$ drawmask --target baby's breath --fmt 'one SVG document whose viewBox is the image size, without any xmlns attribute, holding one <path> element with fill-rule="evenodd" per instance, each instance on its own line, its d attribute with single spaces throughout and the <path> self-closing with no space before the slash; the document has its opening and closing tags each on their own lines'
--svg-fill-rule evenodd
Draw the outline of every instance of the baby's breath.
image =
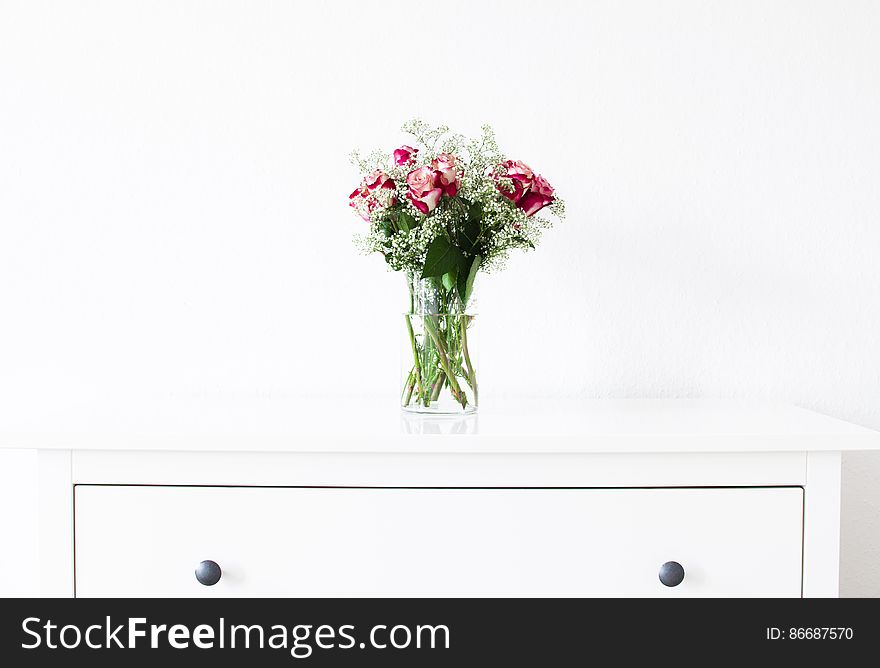
<svg viewBox="0 0 880 668">
<path fill-rule="evenodd" d="M 453 243 L 460 238 L 469 217 L 469 208 L 477 204 L 481 207 L 479 249 L 482 258 L 480 266 L 481 271 L 493 271 L 502 268 L 510 252 L 517 249 L 530 250 L 537 245 L 544 230 L 552 226 L 551 220 L 539 214 L 530 216 L 498 191 L 499 182 L 494 176 L 507 158 L 499 149 L 493 130 L 489 125 L 483 125 L 479 136 L 471 139 L 449 131 L 447 126 L 432 127 L 417 118 L 404 124 L 401 130 L 415 138 L 414 147 L 418 149 L 414 162 L 406 165 L 395 165 L 389 152 L 374 151 L 365 157 L 356 151 L 351 154 L 351 162 L 365 176 L 379 169 L 394 182 L 393 198 L 386 189 L 382 198 L 371 202 L 360 201 L 360 212 L 369 202 L 370 231 L 356 238 L 357 245 L 365 253 L 381 252 L 392 270 L 421 273 L 429 246 L 441 234 Z M 412 170 L 429 164 L 442 153 L 453 155 L 460 166 L 458 191 L 454 197 L 443 196 L 436 208 L 427 215 L 418 210 L 407 196 L 409 189 L 405 178 Z M 560 220 L 565 217 L 564 202 L 554 195 L 554 201 L 544 210 Z M 400 215 L 415 223 L 409 230 L 399 223 Z"/>
</svg>

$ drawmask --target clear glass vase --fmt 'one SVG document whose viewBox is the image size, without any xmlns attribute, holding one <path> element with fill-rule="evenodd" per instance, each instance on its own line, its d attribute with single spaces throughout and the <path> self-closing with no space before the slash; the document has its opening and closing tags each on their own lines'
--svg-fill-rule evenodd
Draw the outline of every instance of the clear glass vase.
<svg viewBox="0 0 880 668">
<path fill-rule="evenodd" d="M 404 329 L 401 353 L 401 371 L 402 381 L 401 404 L 404 411 L 437 414 L 462 414 L 476 411 L 478 404 L 478 385 L 473 353 L 473 327 L 475 319 L 475 301 L 470 285 L 466 289 L 471 293 L 463 300 L 458 284 L 449 285 L 439 278 L 422 279 L 414 275 L 407 275 L 409 309 L 404 315 Z"/>
</svg>

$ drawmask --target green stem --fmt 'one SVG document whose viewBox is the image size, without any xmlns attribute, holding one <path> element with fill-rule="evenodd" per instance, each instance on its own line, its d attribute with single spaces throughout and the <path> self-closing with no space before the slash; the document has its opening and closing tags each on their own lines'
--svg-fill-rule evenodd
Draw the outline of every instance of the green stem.
<svg viewBox="0 0 880 668">
<path fill-rule="evenodd" d="M 414 386 L 413 377 L 413 370 L 411 370 L 408 375 L 405 383 L 404 390 L 404 395 L 402 399 L 402 405 L 407 407 L 410 403 Z"/>
<path fill-rule="evenodd" d="M 421 366 L 418 353 L 417 345 L 411 321 L 411 315 L 407 314 L 405 318 L 414 361 L 414 367 L 416 379 L 420 396 L 424 394 Z"/>
<path fill-rule="evenodd" d="M 466 395 L 461 389 L 456 379 L 451 367 L 446 349 L 442 341 L 442 334 L 436 328 L 431 315 L 424 316 L 425 329 L 428 331 L 436 346 L 438 351 L 439 361 L 447 378 L 451 392 L 456 400 L 465 408 L 467 404 L 467 399 Z"/>
<path fill-rule="evenodd" d="M 438 400 L 441 391 L 445 383 L 446 376 L 441 373 L 436 380 L 433 388 L 432 393 L 431 399 L 434 401 Z"/>
<path fill-rule="evenodd" d="M 463 314 L 460 318 L 460 335 L 463 354 L 467 369 L 469 382 L 474 394 L 474 403 L 478 405 L 478 392 L 476 376 L 469 354 L 467 339 L 468 316 Z"/>
</svg>

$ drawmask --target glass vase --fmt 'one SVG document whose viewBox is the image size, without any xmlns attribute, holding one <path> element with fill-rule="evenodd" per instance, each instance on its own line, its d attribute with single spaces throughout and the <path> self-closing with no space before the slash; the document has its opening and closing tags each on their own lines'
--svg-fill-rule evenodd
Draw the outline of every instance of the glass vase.
<svg viewBox="0 0 880 668">
<path fill-rule="evenodd" d="M 438 278 L 423 279 L 414 275 L 407 275 L 409 307 L 404 316 L 404 328 L 401 355 L 401 371 L 402 381 L 401 404 L 404 411 L 437 414 L 466 414 L 476 411 L 478 404 L 478 385 L 473 353 L 473 327 L 475 319 L 475 300 L 471 291 L 464 300 L 457 283 Z"/>
</svg>

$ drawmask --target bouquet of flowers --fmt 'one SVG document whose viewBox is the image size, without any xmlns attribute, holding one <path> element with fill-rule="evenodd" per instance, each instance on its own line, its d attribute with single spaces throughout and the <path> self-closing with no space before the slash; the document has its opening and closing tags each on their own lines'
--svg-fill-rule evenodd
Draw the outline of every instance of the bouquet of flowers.
<svg viewBox="0 0 880 668">
<path fill-rule="evenodd" d="M 510 159 L 499 151 L 492 128 L 484 124 L 480 137 L 470 140 L 442 126 L 435 128 L 415 119 L 401 128 L 414 137 L 413 146 L 403 145 L 387 155 L 377 151 L 365 158 L 355 152 L 351 159 L 365 176 L 349 197 L 349 204 L 369 225 L 369 232 L 359 238 L 365 253 L 380 252 L 391 269 L 406 273 L 410 308 L 406 316 L 409 368 L 405 375 L 401 404 L 407 409 L 425 411 L 474 411 L 478 400 L 477 380 L 466 336 L 473 319 L 471 304 L 476 274 L 501 268 L 512 249 L 534 249 L 542 233 L 552 222 L 538 213 L 547 210 L 560 220 L 564 215 L 564 205 L 546 179 L 520 160 Z M 445 393 L 452 399 L 452 406 L 441 401 Z"/>
</svg>

